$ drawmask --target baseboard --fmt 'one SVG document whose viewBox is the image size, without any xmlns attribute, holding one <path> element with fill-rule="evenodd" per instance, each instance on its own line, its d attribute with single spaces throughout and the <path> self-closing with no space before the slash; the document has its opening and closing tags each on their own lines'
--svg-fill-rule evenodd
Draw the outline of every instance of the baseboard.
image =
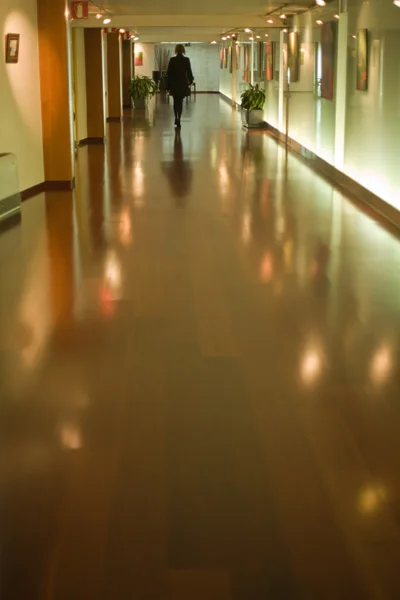
<svg viewBox="0 0 400 600">
<path fill-rule="evenodd" d="M 273 126 L 267 123 L 267 129 L 269 133 L 281 143 L 287 145 L 288 149 L 300 157 L 305 163 L 327 179 L 331 183 L 341 189 L 348 195 L 357 201 L 361 209 L 365 210 L 366 206 L 370 208 L 387 222 L 388 221 L 397 228 L 400 228 L 400 211 L 390 205 L 385 201 L 341 171 L 320 157 L 298 142 L 288 136 L 288 137 Z"/>
<path fill-rule="evenodd" d="M 41 182 L 43 183 L 38 184 L 27 189 L 21 192 L 21 200 L 24 201 L 45 191 L 45 182 Z"/>
<path fill-rule="evenodd" d="M 237 102 L 233 102 L 233 100 L 232 99 L 221 92 L 218 92 L 218 93 L 224 101 L 226 101 L 231 107 L 236 108 L 234 109 L 240 108 L 240 104 Z"/>
<path fill-rule="evenodd" d="M 75 185 L 75 179 L 73 178 L 72 180 L 50 181 L 46 181 L 26 189 L 21 192 L 21 200 L 24 201 L 37 195 L 44 192 L 51 191 L 70 191 L 74 189 Z"/>
<path fill-rule="evenodd" d="M 104 137 L 88 137 L 88 138 L 81 139 L 79 143 L 79 147 L 82 147 L 88 145 L 103 145 L 104 143 Z"/>
</svg>

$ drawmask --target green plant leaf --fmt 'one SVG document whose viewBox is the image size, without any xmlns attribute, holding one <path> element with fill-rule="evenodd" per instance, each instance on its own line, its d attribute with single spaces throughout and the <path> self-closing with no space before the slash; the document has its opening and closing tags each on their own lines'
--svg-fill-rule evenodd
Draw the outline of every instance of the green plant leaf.
<svg viewBox="0 0 400 600">
<path fill-rule="evenodd" d="M 145 99 L 154 96 L 158 91 L 158 86 L 151 77 L 140 75 L 136 75 L 130 82 L 129 87 L 129 91 L 131 98 Z"/>
<path fill-rule="evenodd" d="M 254 85 L 249 84 L 249 88 L 241 94 L 241 107 L 246 110 L 250 111 L 257 110 L 262 110 L 265 103 L 266 96 L 265 95 L 265 91 L 261 89 L 258 84 Z"/>
</svg>

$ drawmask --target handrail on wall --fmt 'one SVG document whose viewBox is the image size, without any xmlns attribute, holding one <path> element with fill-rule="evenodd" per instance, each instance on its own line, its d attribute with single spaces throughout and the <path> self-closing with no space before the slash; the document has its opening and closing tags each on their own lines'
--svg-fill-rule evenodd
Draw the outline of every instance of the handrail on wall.
<svg viewBox="0 0 400 600">
<path fill-rule="evenodd" d="M 19 213 L 21 209 L 21 197 L 19 189 L 17 158 L 13 153 L 0 153 L 0 221 Z"/>
</svg>

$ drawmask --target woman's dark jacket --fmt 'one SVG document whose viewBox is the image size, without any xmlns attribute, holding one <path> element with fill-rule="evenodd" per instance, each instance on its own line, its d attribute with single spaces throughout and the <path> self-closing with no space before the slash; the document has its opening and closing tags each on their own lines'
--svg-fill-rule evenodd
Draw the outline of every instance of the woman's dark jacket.
<svg viewBox="0 0 400 600">
<path fill-rule="evenodd" d="M 182 53 L 176 56 L 171 58 L 169 63 L 167 77 L 167 86 L 172 96 L 179 97 L 185 97 L 189 95 L 189 86 L 193 83 L 194 79 L 189 58 L 185 57 Z"/>
</svg>

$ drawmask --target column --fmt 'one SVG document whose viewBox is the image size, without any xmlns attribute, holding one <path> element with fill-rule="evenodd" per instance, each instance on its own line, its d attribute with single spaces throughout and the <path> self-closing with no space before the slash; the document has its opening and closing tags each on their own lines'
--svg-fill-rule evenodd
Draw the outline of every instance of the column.
<svg viewBox="0 0 400 600">
<path fill-rule="evenodd" d="M 131 104 L 129 92 L 129 85 L 131 78 L 131 40 L 122 40 L 122 85 L 123 107 L 126 108 L 130 108 Z"/>
<path fill-rule="evenodd" d="M 108 84 L 107 88 L 108 92 L 108 121 L 120 120 L 122 116 L 122 103 L 121 92 L 122 88 L 121 73 L 121 46 L 119 34 L 115 33 L 107 34 L 107 74 Z"/>
<path fill-rule="evenodd" d="M 66 0 L 37 0 L 38 15 L 39 52 L 43 138 L 45 179 L 47 188 L 60 189 L 71 189 L 73 185 L 73 147 L 71 85 L 70 33 Z"/>
<path fill-rule="evenodd" d="M 338 27 L 338 50 L 336 74 L 336 97 L 335 120 L 335 149 L 334 164 L 337 169 L 342 170 L 344 161 L 345 141 L 346 111 L 347 79 L 348 36 L 348 12 L 341 12 Z"/>
<path fill-rule="evenodd" d="M 84 31 L 85 41 L 86 88 L 87 108 L 87 129 L 88 143 L 102 143 L 105 137 L 104 126 L 104 109 L 103 104 L 104 100 L 103 85 L 102 44 L 102 33 L 100 29 L 88 28 Z"/>
<path fill-rule="evenodd" d="M 232 105 L 235 109 L 237 106 L 237 62 L 236 45 L 236 41 L 232 39 L 232 50 L 231 48 L 232 54 L 231 60 L 232 70 Z"/>
<path fill-rule="evenodd" d="M 278 127 L 279 131 L 284 132 L 284 114 L 285 112 L 284 107 L 285 95 L 287 79 L 287 67 L 285 53 L 285 45 L 286 41 L 285 32 L 280 29 L 279 53 L 280 51 L 279 62 L 279 86 L 278 109 Z"/>
</svg>

